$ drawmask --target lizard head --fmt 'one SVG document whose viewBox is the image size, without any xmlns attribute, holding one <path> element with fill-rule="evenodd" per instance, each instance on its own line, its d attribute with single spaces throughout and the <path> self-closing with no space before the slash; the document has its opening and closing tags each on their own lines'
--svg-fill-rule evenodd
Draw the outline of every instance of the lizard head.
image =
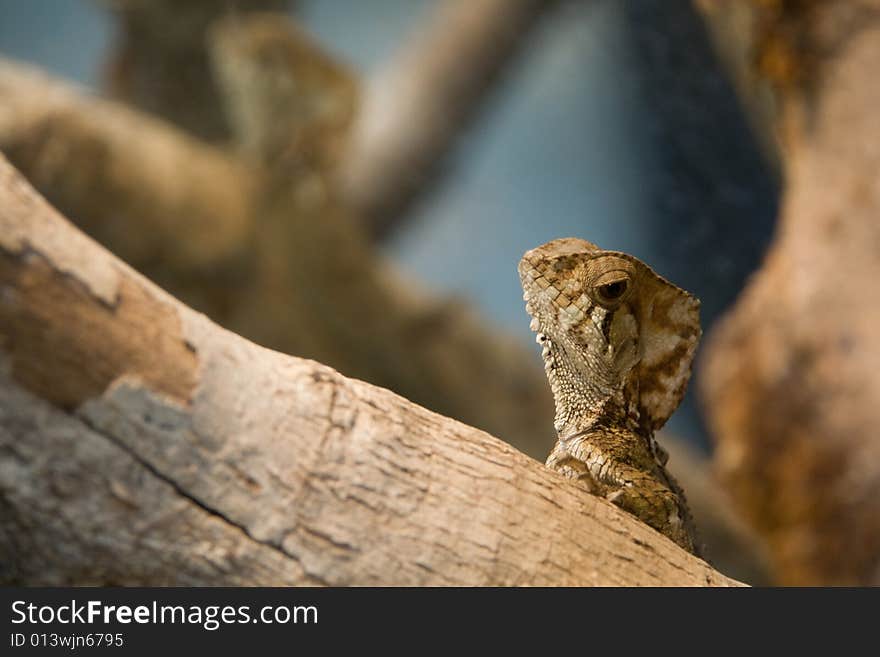
<svg viewBox="0 0 880 657">
<path fill-rule="evenodd" d="M 556 428 L 559 432 L 602 417 L 626 422 L 633 429 L 651 433 L 663 425 L 681 401 L 690 375 L 691 365 L 700 336 L 699 300 L 665 280 L 638 259 L 623 253 L 603 250 L 584 240 L 563 237 L 526 252 L 518 266 L 532 329 L 536 332 L 556 405 Z"/>
</svg>

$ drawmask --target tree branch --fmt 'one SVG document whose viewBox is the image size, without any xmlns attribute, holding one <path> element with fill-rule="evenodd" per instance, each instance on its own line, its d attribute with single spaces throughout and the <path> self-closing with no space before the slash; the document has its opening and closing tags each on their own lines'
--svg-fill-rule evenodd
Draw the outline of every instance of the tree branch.
<svg viewBox="0 0 880 657">
<path fill-rule="evenodd" d="M 427 18 L 386 70 L 366 88 L 363 110 L 355 124 L 351 147 L 341 165 L 339 176 L 346 201 L 373 236 L 381 237 L 391 232 L 405 215 L 410 203 L 435 181 L 455 140 L 473 119 L 505 69 L 528 41 L 527 37 L 556 2 L 547 0 L 445 0 Z"/>
<path fill-rule="evenodd" d="M 191 0 L 183 3 L 173 0 L 95 0 L 115 15 L 117 26 L 116 41 L 105 65 L 105 86 L 112 97 L 164 119 L 197 137 L 214 142 L 224 142 L 229 136 L 229 129 L 207 53 L 207 32 L 216 20 L 224 16 L 245 16 L 253 12 L 274 10 L 280 13 L 293 3 L 289 0 Z"/>
<path fill-rule="evenodd" d="M 129 262 L 189 271 L 210 268 L 239 256 L 251 227 L 251 207 L 255 178 L 245 165 L 157 120 L 114 103 L 92 97 L 77 88 L 34 69 L 0 57 L 0 148 L 56 206 L 82 224 L 100 241 L 111 244 Z"/>
</svg>

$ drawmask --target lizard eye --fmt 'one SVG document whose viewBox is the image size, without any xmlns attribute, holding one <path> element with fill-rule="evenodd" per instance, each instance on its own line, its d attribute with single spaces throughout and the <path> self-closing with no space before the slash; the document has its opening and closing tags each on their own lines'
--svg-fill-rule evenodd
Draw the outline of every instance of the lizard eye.
<svg viewBox="0 0 880 657">
<path fill-rule="evenodd" d="M 597 296 L 602 300 L 608 302 L 614 302 L 621 298 L 625 293 L 627 291 L 628 285 L 627 281 L 623 280 L 599 286 L 596 289 Z"/>
<path fill-rule="evenodd" d="M 630 294 L 633 282 L 632 273 L 621 267 L 607 270 L 589 279 L 587 283 L 590 294 L 596 303 L 610 310 L 616 308 Z"/>
</svg>

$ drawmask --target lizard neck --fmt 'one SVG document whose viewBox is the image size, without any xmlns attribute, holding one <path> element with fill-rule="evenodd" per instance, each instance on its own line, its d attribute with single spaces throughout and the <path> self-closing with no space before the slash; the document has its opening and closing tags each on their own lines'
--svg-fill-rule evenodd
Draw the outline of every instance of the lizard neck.
<svg viewBox="0 0 880 657">
<path fill-rule="evenodd" d="M 641 434 L 641 428 L 638 421 L 637 397 L 629 394 L 624 386 L 615 389 L 600 391 L 582 379 L 569 381 L 556 379 L 555 383 L 551 380 L 554 394 L 555 412 L 554 426 L 559 436 L 563 437 L 576 432 L 587 432 L 612 428 Z"/>
<path fill-rule="evenodd" d="M 594 407 L 585 412 L 575 413 L 557 402 L 557 413 L 556 424 L 559 444 L 565 446 L 565 451 L 570 451 L 573 445 L 584 443 L 609 446 L 609 440 L 618 447 L 624 446 L 624 454 L 649 459 L 664 467 L 668 459 L 668 454 L 656 441 L 651 431 L 639 426 L 638 414 L 628 413 L 623 410 L 629 407 L 623 390 L 620 394 L 613 395 L 602 400 Z M 631 408 L 637 408 L 634 403 Z"/>
<path fill-rule="evenodd" d="M 647 455 L 662 466 L 668 461 L 668 454 L 656 441 L 651 430 L 640 425 L 638 407 L 638 390 L 635 381 L 612 389 L 599 396 L 595 386 L 586 385 L 593 397 L 586 397 L 570 392 L 573 386 L 557 379 L 557 386 L 553 388 L 556 407 L 555 426 L 560 444 L 569 445 L 584 442 L 603 444 L 612 436 L 615 444 L 625 444 L 627 453 Z M 590 399 L 592 403 L 578 404 L 585 399 Z"/>
<path fill-rule="evenodd" d="M 609 397 L 598 402 L 595 406 L 584 409 L 576 409 L 565 404 L 565 400 L 557 401 L 556 410 L 555 427 L 561 440 L 576 434 L 587 435 L 594 432 L 604 432 L 609 429 L 624 430 L 634 433 L 638 433 L 638 427 L 635 423 L 628 421 L 627 416 L 623 411 L 620 399 Z"/>
<path fill-rule="evenodd" d="M 560 438 L 577 433 L 587 433 L 611 428 L 640 434 L 638 403 L 638 383 L 633 376 L 620 380 L 612 372 L 589 366 L 584 359 L 570 357 L 557 343 L 545 348 L 545 369 L 554 398 L 555 412 L 554 426 Z"/>
</svg>

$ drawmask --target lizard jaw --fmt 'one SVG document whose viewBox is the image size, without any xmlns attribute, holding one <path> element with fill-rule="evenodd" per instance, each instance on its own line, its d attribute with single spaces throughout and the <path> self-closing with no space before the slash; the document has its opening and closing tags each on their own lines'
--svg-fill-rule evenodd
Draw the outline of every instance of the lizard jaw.
<svg viewBox="0 0 880 657">
<path fill-rule="evenodd" d="M 601 389 L 595 385 L 595 380 L 580 374 L 585 366 L 577 364 L 577 359 L 568 353 L 563 344 L 565 340 L 561 330 L 543 326 L 542 322 L 533 320 L 532 325 L 537 327 L 535 341 L 541 348 L 541 355 L 545 372 L 553 395 L 556 409 L 554 424 L 556 431 L 561 435 L 573 428 L 582 429 L 594 422 L 604 407 L 615 398 L 615 389 L 611 386 Z"/>
</svg>

